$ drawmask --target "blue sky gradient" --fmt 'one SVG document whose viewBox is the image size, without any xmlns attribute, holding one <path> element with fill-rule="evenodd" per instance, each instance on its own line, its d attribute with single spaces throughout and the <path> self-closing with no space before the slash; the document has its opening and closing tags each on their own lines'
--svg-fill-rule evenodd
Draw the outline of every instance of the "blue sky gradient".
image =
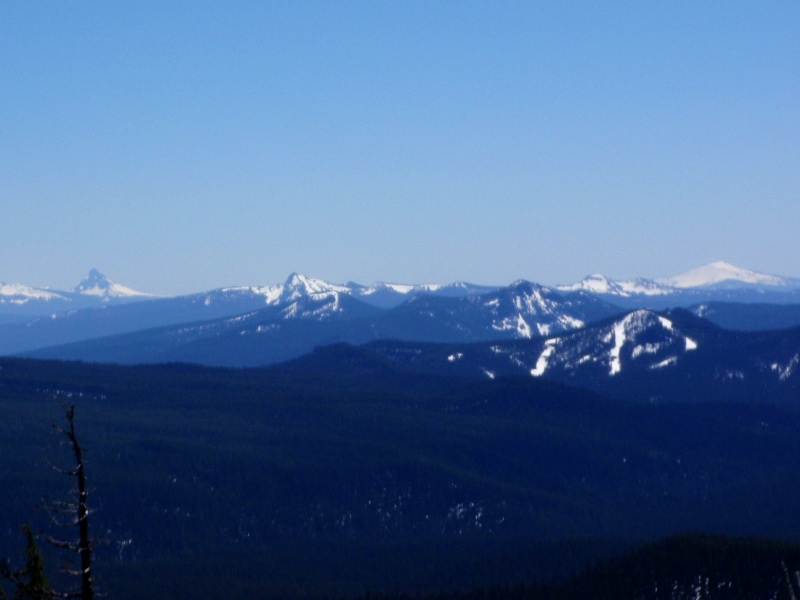
<svg viewBox="0 0 800 600">
<path fill-rule="evenodd" d="M 167 295 L 231 285 L 277 283 L 293 271 L 333 281 L 440 282 L 458 280 L 500 285 L 521 277 L 548 284 L 569 283 L 597 271 L 613 278 L 669 276 L 715 260 L 782 275 L 800 276 L 800 2 L 147 2 L 130 3 L 78 2 L 4 3 L 0 9 L 0 216 L 0 281 L 72 288 L 92 266 L 130 287 Z"/>
</svg>

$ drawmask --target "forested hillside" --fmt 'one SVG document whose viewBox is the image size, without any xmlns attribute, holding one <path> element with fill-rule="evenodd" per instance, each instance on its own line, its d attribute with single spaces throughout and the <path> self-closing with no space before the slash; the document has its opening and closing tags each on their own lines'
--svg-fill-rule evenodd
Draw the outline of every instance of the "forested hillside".
<svg viewBox="0 0 800 600">
<path fill-rule="evenodd" d="M 61 415 L 60 398 L 74 402 L 93 492 L 93 531 L 106 540 L 97 550 L 98 583 L 116 598 L 144 597 L 165 589 L 165 597 L 219 597 L 222 589 L 273 597 L 383 590 L 467 589 L 567 575 L 611 551 L 674 533 L 699 530 L 800 540 L 800 438 L 800 415 L 795 409 L 752 404 L 638 405 L 623 403 L 555 383 L 524 378 L 479 381 L 417 375 L 378 362 L 357 364 L 347 374 L 313 374 L 275 369 L 231 370 L 182 365 L 131 367 L 3 359 L 0 363 L 0 478 L 9 492 L 0 498 L 1 557 L 19 555 L 21 523 L 45 528 L 48 519 L 34 508 L 43 493 L 64 494 L 64 483 L 48 465 L 63 452 L 49 425 Z"/>
</svg>

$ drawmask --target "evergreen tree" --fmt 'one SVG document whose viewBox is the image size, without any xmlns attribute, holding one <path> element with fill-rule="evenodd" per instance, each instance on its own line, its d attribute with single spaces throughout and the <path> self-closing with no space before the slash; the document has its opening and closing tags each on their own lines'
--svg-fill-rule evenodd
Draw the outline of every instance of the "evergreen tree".
<svg viewBox="0 0 800 600">
<path fill-rule="evenodd" d="M 26 581 L 24 586 L 18 586 L 13 600 L 43 600 L 51 597 L 51 591 L 45 574 L 44 559 L 41 551 L 37 543 L 36 538 L 31 529 L 27 524 L 22 527 L 26 540 L 24 575 Z"/>
<path fill-rule="evenodd" d="M 63 406 L 68 425 L 66 429 L 54 424 L 55 430 L 67 437 L 75 459 L 75 468 L 61 472 L 74 478 L 73 491 L 75 502 L 59 501 L 50 503 L 51 519 L 54 525 L 65 527 L 78 527 L 79 533 L 77 540 L 65 540 L 48 537 L 48 541 L 56 547 L 78 553 L 80 560 L 80 571 L 67 571 L 72 575 L 80 576 L 81 582 L 80 591 L 68 595 L 83 600 L 94 600 L 94 579 L 92 565 L 92 550 L 94 545 L 89 533 L 88 490 L 86 486 L 86 479 L 82 445 L 77 440 L 74 421 L 75 404 L 64 404 Z M 68 520 L 64 522 L 58 517 L 65 514 Z"/>
<path fill-rule="evenodd" d="M 12 583 L 16 587 L 12 600 L 47 600 L 53 597 L 53 593 L 49 586 L 45 573 L 44 559 L 35 537 L 29 525 L 24 525 L 22 530 L 26 540 L 26 547 L 24 553 L 24 566 L 16 571 L 11 571 L 6 561 L 0 564 L 0 577 Z M 0 599 L 9 600 L 6 592 L 0 587 Z"/>
</svg>

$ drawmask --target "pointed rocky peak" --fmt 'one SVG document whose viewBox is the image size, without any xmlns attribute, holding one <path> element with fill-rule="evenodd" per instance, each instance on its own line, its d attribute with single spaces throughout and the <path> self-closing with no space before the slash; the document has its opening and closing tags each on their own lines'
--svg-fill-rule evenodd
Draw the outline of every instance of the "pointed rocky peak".
<svg viewBox="0 0 800 600">
<path fill-rule="evenodd" d="M 117 298 L 142 297 L 150 296 L 152 295 L 137 291 L 112 281 L 96 269 L 91 269 L 87 277 L 76 286 L 73 291 L 78 294 L 99 297 L 104 299 Z"/>
<path fill-rule="evenodd" d="M 92 268 L 87 277 L 76 286 L 73 291 L 79 293 L 93 295 L 101 295 L 112 286 L 112 282 L 104 275 L 96 269 Z"/>
<path fill-rule="evenodd" d="M 297 273 L 291 273 L 284 284 L 280 297 L 280 302 L 291 302 L 300 298 L 322 293 L 337 292 L 350 294 L 352 291 L 349 287 L 330 283 L 320 279 L 311 278 Z"/>
</svg>

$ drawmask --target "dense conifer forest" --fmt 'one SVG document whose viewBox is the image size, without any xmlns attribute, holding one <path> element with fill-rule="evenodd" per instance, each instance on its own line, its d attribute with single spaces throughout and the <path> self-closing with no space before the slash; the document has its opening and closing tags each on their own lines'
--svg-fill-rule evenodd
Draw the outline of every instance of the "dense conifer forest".
<svg viewBox="0 0 800 600">
<path fill-rule="evenodd" d="M 792 407 L 742 403 L 648 405 L 622 402 L 556 383 L 522 379 L 476 381 L 411 374 L 379 364 L 359 364 L 339 373 L 313 373 L 282 369 L 227 370 L 185 365 L 123 366 L 2 359 L 0 368 L 0 475 L 5 492 L 0 499 L 0 555 L 17 562 L 24 544 L 21 525 L 47 532 L 47 519 L 36 507 L 43 495 L 58 497 L 68 491 L 49 466 L 64 454 L 50 424 L 60 418 L 64 400 L 74 404 L 87 467 L 93 535 L 101 539 L 94 555 L 98 590 L 114 598 L 333 597 L 386 593 L 422 594 L 483 589 L 486 594 L 528 594 L 519 597 L 572 598 L 588 587 L 659 584 L 642 565 L 662 563 L 682 586 L 695 580 L 691 565 L 716 569 L 708 560 L 679 562 L 688 556 L 713 556 L 739 546 L 728 538 L 694 537 L 643 548 L 619 563 L 607 561 L 662 537 L 691 532 L 800 541 L 800 413 Z M 795 569 L 796 547 L 756 541 L 754 577 L 772 581 L 781 559 Z M 57 571 L 58 557 L 45 548 L 49 569 Z M 604 567 L 581 571 L 602 559 Z M 630 582 L 619 573 L 637 574 Z M 729 564 L 748 560 L 746 553 Z"/>
</svg>

